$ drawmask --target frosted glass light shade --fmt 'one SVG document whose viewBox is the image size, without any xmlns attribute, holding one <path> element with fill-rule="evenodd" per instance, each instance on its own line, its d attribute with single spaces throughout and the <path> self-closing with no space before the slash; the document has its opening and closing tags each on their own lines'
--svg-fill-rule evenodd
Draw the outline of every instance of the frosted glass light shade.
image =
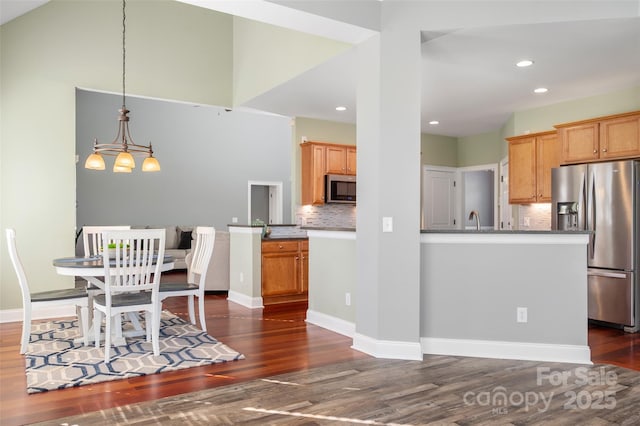
<svg viewBox="0 0 640 426">
<path fill-rule="evenodd" d="M 115 162 L 115 166 L 122 167 L 130 168 L 135 168 L 135 162 L 133 156 L 128 152 L 120 152 L 116 158 Z"/>
<path fill-rule="evenodd" d="M 119 166 L 115 164 L 114 163 L 113 172 L 116 173 L 131 173 L 132 171 L 132 169 L 128 167 Z"/>
<path fill-rule="evenodd" d="M 142 171 L 145 172 L 151 172 L 160 171 L 160 166 L 158 160 L 154 157 L 151 156 L 146 158 L 145 159 L 142 166 Z"/>
<path fill-rule="evenodd" d="M 94 153 L 92 153 L 87 159 L 85 162 L 85 168 L 93 170 L 105 170 L 105 163 L 103 158 L 100 154 Z"/>
</svg>

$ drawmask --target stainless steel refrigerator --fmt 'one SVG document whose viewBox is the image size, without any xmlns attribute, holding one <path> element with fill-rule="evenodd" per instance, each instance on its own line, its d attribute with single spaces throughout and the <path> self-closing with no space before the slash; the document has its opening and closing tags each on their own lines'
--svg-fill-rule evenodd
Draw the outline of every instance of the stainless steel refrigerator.
<svg viewBox="0 0 640 426">
<path fill-rule="evenodd" d="M 628 160 L 558 167 L 552 170 L 552 229 L 576 231 L 583 230 L 591 231 L 587 250 L 588 278 L 588 318 L 621 327 L 628 332 L 640 331 L 640 310 L 639 257 L 640 239 L 638 231 L 640 224 L 640 161 Z"/>
</svg>

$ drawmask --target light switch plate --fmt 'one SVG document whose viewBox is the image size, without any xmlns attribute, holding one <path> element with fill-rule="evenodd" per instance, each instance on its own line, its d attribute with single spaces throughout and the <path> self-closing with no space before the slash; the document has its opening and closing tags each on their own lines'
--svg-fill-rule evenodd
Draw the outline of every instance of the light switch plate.
<svg viewBox="0 0 640 426">
<path fill-rule="evenodd" d="M 393 232 L 393 218 L 391 217 L 383 217 L 382 222 L 382 232 Z"/>
</svg>

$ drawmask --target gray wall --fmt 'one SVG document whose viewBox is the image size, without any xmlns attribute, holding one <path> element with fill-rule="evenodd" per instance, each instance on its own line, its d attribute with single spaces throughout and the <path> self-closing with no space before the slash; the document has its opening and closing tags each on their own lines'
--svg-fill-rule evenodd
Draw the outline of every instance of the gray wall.
<svg viewBox="0 0 640 426">
<path fill-rule="evenodd" d="M 309 310 L 326 315 L 355 324 L 355 307 L 357 302 L 356 287 L 356 237 L 341 239 L 316 237 L 312 235 L 309 239 L 309 299 L 308 304 Z M 351 302 L 349 306 L 346 305 L 346 293 L 350 294 Z"/>
<path fill-rule="evenodd" d="M 491 341 L 581 345 L 587 345 L 587 301 L 586 248 L 580 245 L 558 244 L 465 244 L 423 243 L 421 247 L 421 337 Z M 528 323 L 516 323 L 516 307 L 528 307 Z"/>
<path fill-rule="evenodd" d="M 182 103 L 127 97 L 126 104 L 130 112 L 130 129 L 134 143 L 147 145 L 150 140 L 162 169 L 159 173 L 142 173 L 141 168 L 143 157 L 136 157 L 136 169 L 130 174 L 112 173 L 113 157 L 105 157 L 107 171 L 95 171 L 84 169 L 84 162 L 91 151 L 93 139 L 97 137 L 100 143 L 110 143 L 116 135 L 118 110 L 121 106 L 122 96 L 80 90 L 76 90 L 76 153 L 80 156 L 76 168 L 77 202 L 77 226 L 118 224 L 147 225 L 160 224 L 211 225 L 224 230 L 234 216 L 242 223 L 247 223 L 248 201 L 248 181 L 283 181 L 284 223 L 290 223 L 291 130 L 289 118 L 239 111 L 226 111 L 221 107 L 197 106 Z"/>
</svg>

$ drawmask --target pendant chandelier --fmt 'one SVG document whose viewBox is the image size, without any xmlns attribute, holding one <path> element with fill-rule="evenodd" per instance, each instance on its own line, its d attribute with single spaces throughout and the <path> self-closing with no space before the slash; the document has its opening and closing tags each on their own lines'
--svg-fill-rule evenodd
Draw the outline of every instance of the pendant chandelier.
<svg viewBox="0 0 640 426">
<path fill-rule="evenodd" d="M 99 144 L 97 139 L 94 139 L 93 152 L 87 159 L 85 163 L 85 168 L 95 170 L 105 170 L 105 164 L 103 155 L 117 156 L 113 168 L 113 172 L 120 173 L 130 173 L 135 166 L 135 162 L 133 154 L 141 154 L 147 156 L 142 165 L 142 171 L 147 172 L 160 171 L 160 166 L 157 160 L 153 155 L 153 151 L 151 143 L 147 146 L 135 144 L 130 134 L 128 125 L 129 121 L 128 113 L 131 112 L 126 108 L 125 99 L 125 67 L 126 51 L 125 46 L 126 24 L 126 16 L 125 12 L 126 2 L 127 1 L 123 0 L 122 5 L 122 90 L 122 107 L 119 111 L 118 124 L 118 131 L 114 140 L 108 144 Z"/>
</svg>

